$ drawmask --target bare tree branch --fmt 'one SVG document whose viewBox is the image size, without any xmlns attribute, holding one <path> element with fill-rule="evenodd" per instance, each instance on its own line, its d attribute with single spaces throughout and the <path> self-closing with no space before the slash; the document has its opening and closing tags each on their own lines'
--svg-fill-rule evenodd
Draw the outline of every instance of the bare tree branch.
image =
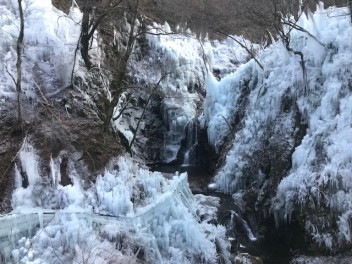
<svg viewBox="0 0 352 264">
<path fill-rule="evenodd" d="M 248 55 L 249 53 L 250 55 L 260 67 L 263 71 L 264 69 L 263 65 L 258 61 L 258 60 L 251 50 L 246 47 L 246 45 L 245 45 L 239 41 L 235 38 L 223 32 L 219 31 L 218 33 L 219 33 L 227 37 L 228 37 L 233 40 L 237 43 L 243 48 L 247 51 Z"/>
</svg>

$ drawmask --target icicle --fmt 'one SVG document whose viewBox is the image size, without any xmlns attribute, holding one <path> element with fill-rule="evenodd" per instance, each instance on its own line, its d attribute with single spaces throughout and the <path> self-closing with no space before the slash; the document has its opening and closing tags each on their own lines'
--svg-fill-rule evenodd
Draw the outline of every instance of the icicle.
<svg viewBox="0 0 352 264">
<path fill-rule="evenodd" d="M 19 188 L 22 187 L 22 177 L 18 169 L 17 164 L 15 164 L 15 188 Z"/>
<path fill-rule="evenodd" d="M 188 152 L 187 150 L 184 156 L 183 166 L 187 166 L 190 165 L 189 160 L 189 151 L 190 153 L 189 149 Z"/>
<path fill-rule="evenodd" d="M 40 228 L 42 229 L 44 226 L 43 216 L 43 212 L 41 210 L 39 213 L 38 211 L 38 216 Z"/>
<path fill-rule="evenodd" d="M 52 157 L 51 155 L 50 162 L 50 166 L 51 172 L 52 182 L 53 186 L 56 186 L 57 182 L 57 175 L 56 175 L 57 173 L 54 162 L 52 158 Z"/>
</svg>

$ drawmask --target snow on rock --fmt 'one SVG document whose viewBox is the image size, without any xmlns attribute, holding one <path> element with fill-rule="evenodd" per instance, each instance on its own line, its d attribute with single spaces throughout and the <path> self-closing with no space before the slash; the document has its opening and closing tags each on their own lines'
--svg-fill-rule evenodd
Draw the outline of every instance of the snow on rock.
<svg viewBox="0 0 352 264">
<path fill-rule="evenodd" d="M 224 144 L 223 141 L 230 132 L 234 140 L 223 167 L 214 178 L 215 185 L 220 190 L 233 193 L 249 185 L 249 178 L 264 183 L 265 176 L 262 181 L 264 167 L 255 171 L 258 154 L 263 150 L 261 157 L 269 161 L 277 157 L 264 157 L 270 152 L 265 146 L 276 140 L 278 147 L 286 142 L 288 148 L 293 148 L 292 167 L 279 184 L 276 195 L 272 202 L 272 210 L 277 221 L 289 221 L 293 211 L 303 216 L 306 228 L 318 245 L 333 250 L 351 245 L 352 196 L 351 192 L 352 148 L 351 89 L 352 71 L 352 30 L 348 8 L 338 8 L 327 12 L 321 4 L 315 13 L 301 16 L 296 24 L 309 32 L 292 29 L 290 46 L 293 50 L 303 52 L 306 72 L 302 71 L 300 57 L 287 50 L 282 42 L 278 41 L 259 54 L 258 58 L 264 67 L 264 71 L 252 60 L 239 68 L 236 72 L 217 82 L 209 73 L 206 86 L 208 93 L 205 103 L 204 116 L 208 131 L 209 141 L 216 149 Z M 308 126 L 307 132 L 303 139 L 294 150 L 293 138 L 298 129 L 295 124 L 295 114 L 291 106 L 297 107 L 301 122 L 306 122 Z M 274 139 L 269 133 L 281 136 Z"/>
<path fill-rule="evenodd" d="M 320 208 L 314 210 L 324 212 L 333 210 L 336 220 L 315 216 L 307 217 L 306 227 L 312 234 L 315 241 L 320 245 L 332 250 L 351 243 L 351 227 L 350 223 L 352 216 L 351 171 L 352 167 L 351 158 L 352 137 L 351 100 L 352 100 L 351 87 L 352 74 L 350 70 L 352 58 L 352 28 L 348 17 L 338 16 L 347 13 L 347 9 L 336 9 L 335 18 L 328 17 L 323 9 L 319 9 L 313 16 L 312 24 L 316 27 L 316 35 L 320 41 L 326 45 L 326 51 L 322 55 L 321 48 L 317 51 L 307 43 L 303 50 L 309 59 L 307 65 L 311 64 L 312 70 L 308 72 L 308 76 L 312 75 L 309 85 L 312 94 L 307 96 L 313 100 L 301 98 L 298 102 L 301 111 L 306 113 L 309 126 L 309 130 L 301 145 L 297 147 L 292 157 L 292 169 L 289 175 L 280 183 L 276 197 L 280 200 L 285 199 L 284 205 L 289 211 L 285 214 L 290 214 L 294 204 L 298 202 L 303 208 Z M 329 227 L 332 223 L 337 225 L 336 231 Z M 302 27 L 310 21 L 300 21 Z M 314 49 L 318 53 L 312 53 Z M 310 49 L 310 53 L 305 51 Z"/>
</svg>

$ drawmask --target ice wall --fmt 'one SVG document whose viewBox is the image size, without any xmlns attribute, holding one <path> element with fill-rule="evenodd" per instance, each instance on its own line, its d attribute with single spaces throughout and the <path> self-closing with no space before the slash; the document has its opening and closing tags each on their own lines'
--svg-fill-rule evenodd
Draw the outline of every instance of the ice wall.
<svg viewBox="0 0 352 264">
<path fill-rule="evenodd" d="M 254 181 L 262 182 L 263 168 L 253 171 L 260 156 L 269 161 L 276 157 L 264 157 L 270 152 L 263 147 L 272 144 L 288 148 L 293 146 L 294 135 L 298 129 L 295 125 L 295 114 L 291 107 L 297 107 L 303 122 L 307 123 L 308 129 L 303 141 L 296 148 L 292 156 L 292 169 L 279 185 L 271 207 L 278 222 L 288 220 L 295 209 L 297 213 L 304 215 L 306 228 L 316 242 L 323 247 L 333 249 L 351 244 L 351 205 L 350 179 L 351 161 L 351 92 L 352 30 L 348 8 L 340 8 L 325 10 L 321 4 L 314 14 L 302 15 L 296 24 L 304 30 L 291 30 L 290 45 L 292 49 L 303 53 L 306 73 L 303 73 L 300 57 L 287 50 L 281 41 L 276 42 L 257 56 L 264 68 L 262 71 L 253 60 L 239 68 L 236 72 L 218 82 L 212 76 L 208 76 L 207 87 L 208 94 L 205 104 L 205 116 L 208 127 L 209 141 L 217 148 L 231 129 L 226 123 L 225 118 L 233 127 L 232 146 L 226 157 L 225 165 L 217 174 L 214 179 L 218 189 L 231 193 L 250 186 L 249 178 Z M 241 110 L 245 112 L 241 119 L 236 120 L 236 116 Z"/>
</svg>

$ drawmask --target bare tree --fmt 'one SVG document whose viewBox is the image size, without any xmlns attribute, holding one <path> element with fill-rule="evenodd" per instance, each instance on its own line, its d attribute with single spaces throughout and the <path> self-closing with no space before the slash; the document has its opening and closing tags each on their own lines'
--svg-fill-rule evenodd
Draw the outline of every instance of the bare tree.
<svg viewBox="0 0 352 264">
<path fill-rule="evenodd" d="M 98 116 L 103 122 L 104 132 L 109 130 L 115 107 L 117 105 L 120 96 L 127 86 L 124 84 L 126 74 L 128 70 L 128 62 L 133 51 L 134 45 L 136 40 L 142 33 L 140 32 L 141 28 L 137 25 L 141 7 L 140 0 L 132 0 L 128 1 L 124 0 L 112 0 L 108 1 L 102 1 L 98 3 L 91 1 L 85 1 L 82 8 L 83 16 L 82 21 L 80 43 L 80 51 L 86 67 L 92 74 L 100 75 L 109 79 L 109 85 L 108 95 L 100 91 L 101 95 L 97 101 L 100 109 Z M 96 31 L 98 31 L 104 49 L 103 68 L 95 67 L 91 61 L 89 54 L 89 47 Z"/>
<path fill-rule="evenodd" d="M 132 53 L 136 38 L 137 32 L 137 22 L 138 16 L 139 0 L 129 1 L 127 8 L 129 21 L 129 31 L 126 32 L 127 34 L 125 38 L 121 41 L 117 39 L 113 42 L 105 59 L 105 64 L 109 66 L 108 68 L 111 69 L 111 75 L 112 79 L 110 85 L 111 101 L 106 100 L 105 106 L 104 129 L 106 132 L 109 129 L 111 120 L 113 116 L 115 106 L 117 105 L 120 96 L 124 89 L 124 81 L 127 70 L 128 64 L 129 59 Z"/>
<path fill-rule="evenodd" d="M 82 11 L 83 15 L 81 23 L 80 49 L 82 57 L 88 70 L 92 68 L 92 63 L 89 54 L 90 43 L 92 42 L 94 34 L 99 26 L 110 13 L 113 13 L 114 10 L 119 7 L 124 0 L 115 1 L 115 0 L 106 1 L 102 1 L 98 7 L 96 2 L 89 1 L 85 0 L 82 4 Z"/>
<path fill-rule="evenodd" d="M 20 21 L 19 34 L 17 38 L 16 45 L 16 56 L 17 54 L 16 65 L 17 74 L 16 79 L 7 68 L 7 63 L 6 61 L 5 69 L 6 71 L 10 76 L 16 88 L 17 108 L 17 118 L 19 128 L 23 127 L 22 126 L 22 115 L 21 104 L 22 82 L 22 52 L 23 48 L 24 32 L 24 15 L 22 3 L 22 0 L 18 0 L 18 6 Z"/>
<path fill-rule="evenodd" d="M 22 80 L 22 51 L 23 47 L 24 31 L 24 15 L 23 11 L 22 0 L 18 0 L 18 4 L 20 20 L 20 26 L 19 35 L 17 39 L 16 48 L 17 57 L 16 66 L 17 72 L 16 85 L 17 105 L 18 123 L 20 128 L 22 125 L 22 121 L 21 102 L 20 98 L 21 96 L 22 88 L 21 84 Z"/>
</svg>

